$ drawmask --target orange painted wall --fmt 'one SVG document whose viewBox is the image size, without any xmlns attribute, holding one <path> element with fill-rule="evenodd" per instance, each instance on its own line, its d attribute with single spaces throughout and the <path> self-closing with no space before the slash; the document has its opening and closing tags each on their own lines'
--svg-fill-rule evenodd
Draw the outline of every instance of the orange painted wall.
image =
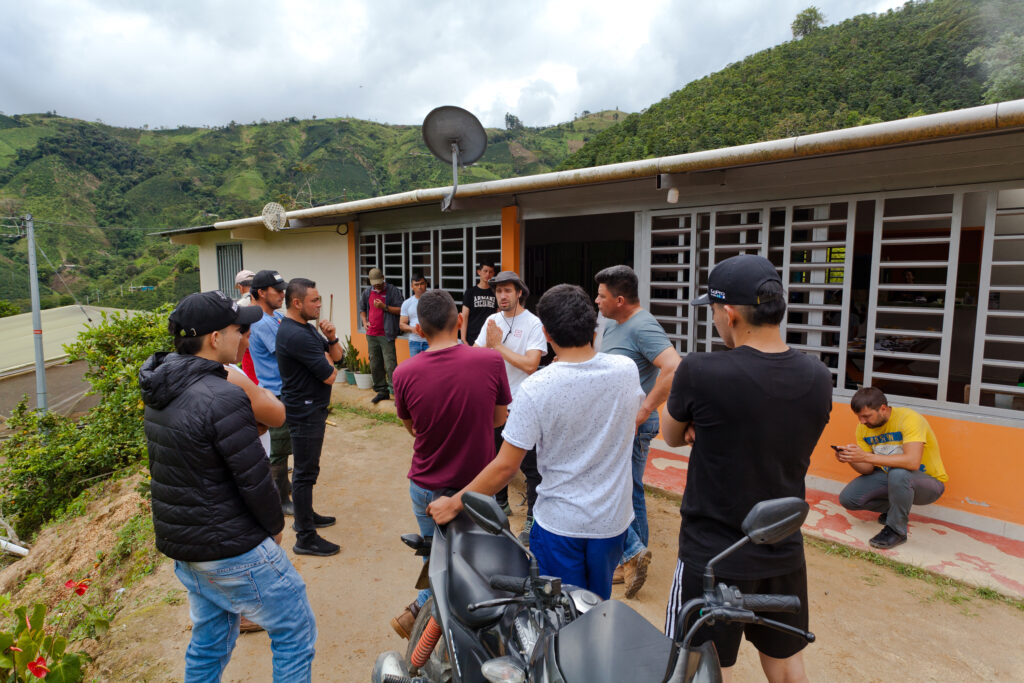
<svg viewBox="0 0 1024 683">
<path fill-rule="evenodd" d="M 519 210 L 517 206 L 503 207 L 501 213 L 501 269 L 513 271 L 522 276 L 520 256 L 521 223 L 519 217 Z"/>
<path fill-rule="evenodd" d="M 938 439 L 942 459 L 949 477 L 944 494 L 936 504 L 945 507 L 1018 524 L 1024 524 L 1024 466 L 1021 462 L 1021 444 L 1024 440 L 1024 428 L 1000 426 L 930 415 L 922 410 Z M 809 474 L 846 483 L 856 475 L 851 467 L 836 460 L 830 445 L 841 445 L 853 442 L 857 420 L 848 403 L 834 402 L 830 420 L 812 456 Z"/>
</svg>

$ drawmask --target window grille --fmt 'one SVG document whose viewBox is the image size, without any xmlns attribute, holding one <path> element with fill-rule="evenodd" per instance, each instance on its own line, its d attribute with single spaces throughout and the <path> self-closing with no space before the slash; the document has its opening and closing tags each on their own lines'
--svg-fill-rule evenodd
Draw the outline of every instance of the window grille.
<svg viewBox="0 0 1024 683">
<path fill-rule="evenodd" d="M 242 268 L 242 244 L 218 244 L 216 248 L 216 258 L 219 290 L 232 299 L 237 299 L 238 292 L 235 288 L 235 277 Z"/>
</svg>

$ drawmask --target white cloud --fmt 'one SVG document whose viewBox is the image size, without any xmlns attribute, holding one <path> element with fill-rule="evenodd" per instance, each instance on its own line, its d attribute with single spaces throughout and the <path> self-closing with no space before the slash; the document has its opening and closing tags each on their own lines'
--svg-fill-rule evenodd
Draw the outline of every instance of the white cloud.
<svg viewBox="0 0 1024 683">
<path fill-rule="evenodd" d="M 430 108 L 454 103 L 476 112 L 487 126 L 503 126 L 505 112 L 513 112 L 529 125 L 544 125 L 571 119 L 575 113 L 616 107 L 637 112 L 691 81 L 790 37 L 789 23 L 809 0 L 724 0 L 715 4 L 685 0 L 655 0 L 627 5 L 609 0 L 527 0 L 517 3 L 386 0 L 260 0 L 209 2 L 186 0 L 139 3 L 132 0 L 38 0 L 0 5 L 0 24 L 7 28 L 0 50 L 0 110 L 9 113 L 48 111 L 120 125 L 178 126 L 299 117 L 345 115 L 397 123 L 418 123 Z M 830 24 L 862 12 L 880 12 L 903 3 L 890 0 L 818 0 Z"/>
</svg>

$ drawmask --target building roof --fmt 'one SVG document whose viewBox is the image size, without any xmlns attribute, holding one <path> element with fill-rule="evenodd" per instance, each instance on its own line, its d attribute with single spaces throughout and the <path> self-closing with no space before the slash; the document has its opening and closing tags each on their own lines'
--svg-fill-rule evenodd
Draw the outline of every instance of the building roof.
<svg viewBox="0 0 1024 683">
<path fill-rule="evenodd" d="M 868 150 L 913 145 L 1024 129 L 1024 99 L 777 140 L 691 153 L 462 185 L 458 187 L 457 200 L 505 196 L 564 188 L 657 177 L 662 174 L 684 174 L 810 158 L 854 153 Z M 330 218 L 342 222 L 365 212 L 438 203 L 451 192 L 451 185 L 410 191 L 286 212 L 290 228 L 328 223 Z M 262 215 L 213 223 L 212 229 L 225 230 L 263 226 Z M 211 225 L 154 233 L 166 235 L 210 231 Z"/>
<path fill-rule="evenodd" d="M 65 306 L 41 311 L 41 319 L 44 354 L 44 358 L 47 362 L 60 359 L 68 356 L 63 346 L 74 342 L 80 332 L 90 325 L 79 306 Z M 0 376 L 33 365 L 35 357 L 32 320 L 31 312 L 0 318 L 0 347 L 5 350 L 0 366 Z M 103 313 L 132 313 L 121 309 L 91 306 L 85 307 L 94 324 L 100 321 Z"/>
</svg>

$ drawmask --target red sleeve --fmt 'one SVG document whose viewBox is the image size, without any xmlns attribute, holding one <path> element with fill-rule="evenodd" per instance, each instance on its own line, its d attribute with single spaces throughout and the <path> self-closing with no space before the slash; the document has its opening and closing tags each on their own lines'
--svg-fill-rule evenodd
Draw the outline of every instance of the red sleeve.
<svg viewBox="0 0 1024 683">
<path fill-rule="evenodd" d="M 241 366 L 244 373 L 248 378 L 252 380 L 254 384 L 259 385 L 259 382 L 255 372 L 254 364 L 252 358 L 248 349 L 245 350 L 242 361 Z"/>
</svg>

